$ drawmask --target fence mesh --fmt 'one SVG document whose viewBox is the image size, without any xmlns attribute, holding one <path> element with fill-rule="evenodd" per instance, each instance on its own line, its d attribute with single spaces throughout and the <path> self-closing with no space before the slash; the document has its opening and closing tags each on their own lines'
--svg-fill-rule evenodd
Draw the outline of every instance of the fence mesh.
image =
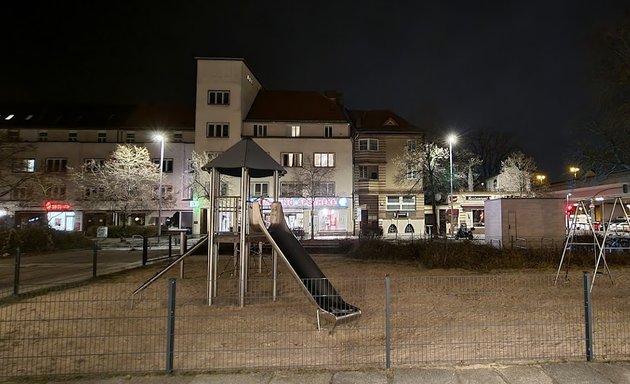
<svg viewBox="0 0 630 384">
<path fill-rule="evenodd" d="M 390 308 L 391 366 L 400 367 L 431 364 L 518 361 L 585 360 L 585 338 L 582 274 L 576 271 L 553 286 L 555 276 L 534 271 L 515 274 L 481 274 L 463 273 L 459 276 L 446 276 L 444 271 L 424 271 L 421 276 L 391 275 L 389 296 L 384 278 L 331 278 L 331 283 L 344 301 L 359 308 L 363 315 L 358 319 L 335 326 L 319 317 L 317 309 L 304 290 L 285 270 L 281 270 L 274 301 L 272 280 L 269 272 L 252 265 L 244 307 L 239 307 L 238 280 L 233 270 L 225 269 L 217 282 L 218 294 L 211 307 L 207 305 L 207 280 L 196 277 L 176 280 L 174 370 L 186 371 L 298 368 L 338 368 L 385 367 L 387 363 L 386 316 L 388 303 Z M 147 372 L 165 371 L 167 356 L 168 278 L 177 277 L 177 270 L 132 298 L 131 294 L 141 281 L 151 276 L 155 271 L 146 270 L 143 275 L 99 280 L 55 288 L 31 285 L 21 295 L 2 298 L 0 304 L 0 377 Z M 614 286 L 607 277 L 598 277 L 593 293 L 594 353 L 597 360 L 630 358 L 630 275 L 614 274 Z M 186 267 L 204 276 L 204 263 Z"/>
</svg>

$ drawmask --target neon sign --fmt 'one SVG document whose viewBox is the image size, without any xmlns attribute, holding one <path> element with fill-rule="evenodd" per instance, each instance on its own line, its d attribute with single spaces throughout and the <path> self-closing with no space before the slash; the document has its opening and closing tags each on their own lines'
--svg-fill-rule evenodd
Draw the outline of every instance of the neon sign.
<svg viewBox="0 0 630 384">
<path fill-rule="evenodd" d="M 48 201 L 44 203 L 44 209 L 47 211 L 68 211 L 72 210 L 72 206 L 69 203 L 55 202 Z"/>
</svg>

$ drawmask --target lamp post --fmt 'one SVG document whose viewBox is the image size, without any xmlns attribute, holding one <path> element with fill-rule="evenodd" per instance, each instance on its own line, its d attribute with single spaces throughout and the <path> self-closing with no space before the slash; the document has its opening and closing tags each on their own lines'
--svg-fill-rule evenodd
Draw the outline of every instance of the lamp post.
<svg viewBox="0 0 630 384">
<path fill-rule="evenodd" d="M 457 138 L 454 134 L 450 134 L 447 139 L 449 146 L 450 171 L 450 194 L 449 198 L 450 202 L 450 230 L 451 236 L 454 232 L 453 213 L 454 213 L 453 202 L 453 162 L 452 147 L 455 142 Z"/>
<path fill-rule="evenodd" d="M 160 172 L 159 184 L 158 195 L 158 218 L 157 222 L 158 228 L 158 242 L 161 235 L 161 212 L 163 193 L 162 188 L 163 190 L 163 172 L 164 150 L 164 135 L 159 134 L 154 137 L 160 142 L 160 162 L 159 166 Z"/>
<path fill-rule="evenodd" d="M 574 177 L 575 180 L 577 177 L 577 172 L 581 171 L 579 170 L 581 169 L 577 167 L 573 167 L 573 166 L 569 168 L 570 172 L 573 173 Z"/>
<path fill-rule="evenodd" d="M 569 233 L 570 219 L 569 200 L 569 197 L 573 194 L 571 193 L 567 193 L 566 196 L 565 215 L 566 221 L 565 219 L 566 227 L 566 234 L 568 234 Z"/>
<path fill-rule="evenodd" d="M 539 184 L 541 185 L 543 184 L 545 179 L 546 179 L 546 176 L 541 174 L 537 174 L 539 175 L 536 175 L 536 179 L 537 179 Z"/>
</svg>

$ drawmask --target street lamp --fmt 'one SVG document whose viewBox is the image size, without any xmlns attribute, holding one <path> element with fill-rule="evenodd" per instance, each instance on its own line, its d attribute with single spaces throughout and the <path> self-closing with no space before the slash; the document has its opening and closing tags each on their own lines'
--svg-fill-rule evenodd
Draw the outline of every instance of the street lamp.
<svg viewBox="0 0 630 384">
<path fill-rule="evenodd" d="M 449 195 L 450 203 L 450 231 L 452 235 L 454 232 L 453 214 L 454 210 L 453 205 L 453 164 L 452 145 L 456 142 L 457 138 L 455 134 L 450 134 L 447 139 L 449 146 L 450 171 L 450 197 Z"/>
<path fill-rule="evenodd" d="M 571 167 L 569 168 L 570 172 L 574 174 L 574 178 L 577 178 L 577 172 L 581 171 L 580 170 L 580 168 L 576 167 Z"/>
<path fill-rule="evenodd" d="M 158 240 L 161 235 L 161 210 L 163 194 L 162 187 L 163 189 L 163 172 L 164 150 L 164 145 L 165 139 L 163 135 L 157 134 L 154 139 L 160 142 L 160 162 L 159 166 L 160 170 L 159 186 L 158 193 L 158 218 L 157 222 L 158 226 Z"/>
<path fill-rule="evenodd" d="M 539 175 L 536 175 L 536 178 L 541 185 L 543 184 L 545 179 L 546 179 L 546 176 L 541 174 L 537 174 Z"/>
</svg>

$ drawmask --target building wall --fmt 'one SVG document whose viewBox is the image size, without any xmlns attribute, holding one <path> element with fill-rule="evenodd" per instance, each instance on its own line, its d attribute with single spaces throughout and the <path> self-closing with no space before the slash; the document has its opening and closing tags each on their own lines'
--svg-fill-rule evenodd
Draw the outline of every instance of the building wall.
<svg viewBox="0 0 630 384">
<path fill-rule="evenodd" d="M 553 243 L 561 245 L 566 235 L 564 211 L 564 200 L 555 198 L 533 198 L 529 199 L 513 198 L 507 199 L 486 200 L 485 204 L 486 224 L 486 243 L 508 247 L 524 245 L 530 247 L 539 247 Z"/>
</svg>

